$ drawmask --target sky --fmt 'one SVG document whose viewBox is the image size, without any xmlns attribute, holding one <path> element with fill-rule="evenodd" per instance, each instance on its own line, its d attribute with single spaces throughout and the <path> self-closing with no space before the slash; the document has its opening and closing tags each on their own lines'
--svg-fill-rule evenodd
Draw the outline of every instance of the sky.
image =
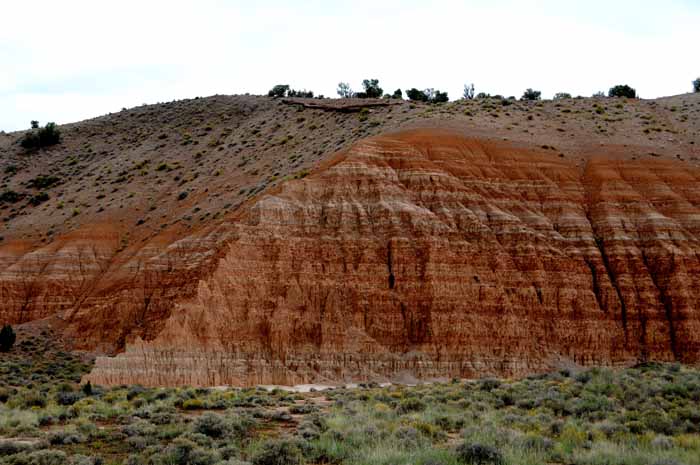
<svg viewBox="0 0 700 465">
<path fill-rule="evenodd" d="M 526 88 L 540 89 L 545 99 L 560 91 L 587 96 L 619 84 L 630 84 L 643 99 L 690 92 L 692 80 L 700 75 L 697 46 L 700 41 L 700 0 L 557 0 L 356 0 L 352 1 L 314 0 L 200 0 L 194 1 L 162 0 L 1 0 L 3 23 L 0 29 L 0 130 L 11 131 L 28 128 L 31 121 L 69 123 L 135 106 L 215 94 L 264 94 L 279 82 L 334 97 L 340 80 L 360 91 L 363 78 L 378 78 L 385 92 L 413 87 L 446 90 L 452 100 L 461 97 L 464 83 L 474 83 L 476 91 L 520 97 Z"/>
</svg>

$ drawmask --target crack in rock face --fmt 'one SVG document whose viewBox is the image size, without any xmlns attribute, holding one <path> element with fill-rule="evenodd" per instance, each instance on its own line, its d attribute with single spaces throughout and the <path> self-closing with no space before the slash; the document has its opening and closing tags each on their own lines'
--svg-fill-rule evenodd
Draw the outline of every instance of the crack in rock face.
<svg viewBox="0 0 700 465">
<path fill-rule="evenodd" d="M 631 160 L 599 153 L 588 156 L 585 167 L 545 149 L 465 137 L 451 131 L 418 129 L 364 139 L 301 179 L 291 180 L 266 193 L 217 226 L 115 262 L 113 241 L 107 233 L 92 239 L 88 233 L 50 249 L 31 252 L 1 272 L 5 319 L 25 320 L 58 313 L 80 346 L 93 349 L 106 340 L 125 350 L 115 357 L 100 357 L 88 379 L 99 384 L 186 385 L 196 386 L 327 383 L 413 376 L 417 378 L 522 375 L 567 364 L 619 366 L 650 360 L 697 363 L 700 355 L 700 258 L 700 207 L 699 169 L 671 159 Z"/>
</svg>

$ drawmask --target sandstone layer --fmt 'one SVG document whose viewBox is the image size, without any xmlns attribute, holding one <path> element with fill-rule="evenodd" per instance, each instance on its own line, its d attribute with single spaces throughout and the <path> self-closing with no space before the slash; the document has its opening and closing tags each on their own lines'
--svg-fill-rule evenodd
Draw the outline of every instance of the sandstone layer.
<svg viewBox="0 0 700 465">
<path fill-rule="evenodd" d="M 281 384 L 393 378 L 502 375 L 520 375 L 572 363 L 587 365 L 627 365 L 650 359 L 698 363 L 698 176 L 700 165 L 700 93 L 659 99 L 574 99 L 534 102 L 485 98 L 434 105 L 411 102 L 325 99 L 282 101 L 260 96 L 218 96 L 143 106 L 62 127 L 61 144 L 30 152 L 21 148 L 22 133 L 0 133 L 0 323 L 52 325 L 73 348 L 103 355 L 89 379 L 101 383 L 218 385 Z"/>
<path fill-rule="evenodd" d="M 700 351 L 700 316 L 697 289 L 700 284 L 700 193 L 698 168 L 669 159 L 633 160 L 616 154 L 614 149 L 587 154 L 585 166 L 544 148 L 467 137 L 445 130 L 413 130 L 366 139 L 322 165 L 307 178 L 289 181 L 257 199 L 214 230 L 176 242 L 152 261 L 167 277 L 169 259 L 178 270 L 176 281 L 160 285 L 156 315 L 146 311 L 142 318 L 158 320 L 154 333 L 127 344 L 125 352 L 114 358 L 99 358 L 89 380 L 103 384 L 138 383 L 153 385 L 285 384 L 392 377 L 407 373 L 420 378 L 444 376 L 519 375 L 550 368 L 560 363 L 623 365 L 649 360 L 698 362 Z M 96 310 L 92 306 L 82 317 L 66 319 L 76 332 L 92 338 L 89 320 Z M 183 275 L 188 260 L 167 258 L 176 253 L 192 258 L 192 275 Z M 102 305 L 102 312 L 121 311 Z"/>
</svg>

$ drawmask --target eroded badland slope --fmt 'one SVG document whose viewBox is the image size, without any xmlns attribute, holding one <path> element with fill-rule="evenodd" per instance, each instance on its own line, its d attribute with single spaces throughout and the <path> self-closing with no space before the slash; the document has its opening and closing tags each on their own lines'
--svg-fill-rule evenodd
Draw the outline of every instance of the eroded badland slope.
<svg viewBox="0 0 700 465">
<path fill-rule="evenodd" d="M 122 353 L 114 358 L 100 358 L 89 379 L 101 383 L 183 384 L 200 385 L 309 382 L 411 375 L 421 377 L 527 373 L 566 363 L 621 365 L 649 359 L 697 363 L 700 355 L 700 315 L 697 289 L 700 281 L 699 96 L 687 95 L 653 101 L 590 99 L 504 105 L 496 100 L 457 102 L 439 106 L 402 104 L 373 108 L 370 114 L 309 109 L 261 97 L 216 97 L 138 108 L 64 127 L 62 144 L 42 152 L 26 153 L 15 143 L 21 134 L 0 134 L 5 189 L 19 193 L 20 200 L 2 205 L 4 228 L 0 245 L 0 320 L 16 324 L 45 317 L 79 348 Z M 44 188 L 50 198 L 36 207 L 30 204 L 40 174 L 59 178 Z"/>
</svg>

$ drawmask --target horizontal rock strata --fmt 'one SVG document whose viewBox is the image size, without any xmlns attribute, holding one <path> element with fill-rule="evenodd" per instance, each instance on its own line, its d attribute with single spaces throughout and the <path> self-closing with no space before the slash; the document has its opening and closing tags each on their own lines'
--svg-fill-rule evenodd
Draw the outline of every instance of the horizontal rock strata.
<svg viewBox="0 0 700 465">
<path fill-rule="evenodd" d="M 485 375 L 521 375 L 566 363 L 620 365 L 649 360 L 697 362 L 700 351 L 700 319 L 697 290 L 700 283 L 700 194 L 698 170 L 673 160 L 630 160 L 601 153 L 588 155 L 584 168 L 552 151 L 477 140 L 438 130 L 416 130 L 363 140 L 304 179 L 290 181 L 256 201 L 216 230 L 172 244 L 147 261 L 161 271 L 146 288 L 160 289 L 138 305 L 149 332 L 124 331 L 125 323 L 108 315 L 130 315 L 136 297 L 117 299 L 113 295 L 133 290 L 104 287 L 95 302 L 80 306 L 68 323 L 89 345 L 107 332 L 121 331 L 128 342 L 125 352 L 114 358 L 100 358 L 88 379 L 103 384 L 138 383 L 150 385 L 290 384 L 397 377 L 407 373 L 420 378 Z"/>
</svg>

